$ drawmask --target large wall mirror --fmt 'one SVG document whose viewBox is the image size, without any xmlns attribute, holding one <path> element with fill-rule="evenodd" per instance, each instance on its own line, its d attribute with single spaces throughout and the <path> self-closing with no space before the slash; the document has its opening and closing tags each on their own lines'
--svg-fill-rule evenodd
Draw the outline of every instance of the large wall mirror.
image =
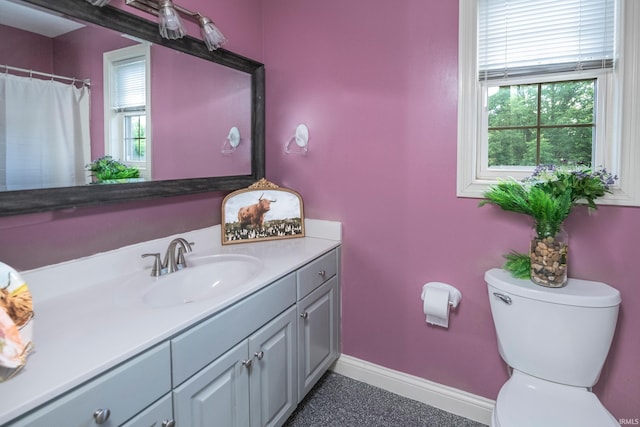
<svg viewBox="0 0 640 427">
<path fill-rule="evenodd" d="M 264 64 L 222 49 L 210 53 L 203 42 L 189 36 L 179 40 L 164 40 L 158 33 L 157 24 L 114 7 L 95 7 L 84 0 L 0 0 L 0 10 L 25 8 L 54 15 L 71 27 L 48 34 L 26 18 L 9 17 L 9 12 L 0 13 L 0 74 L 11 80 L 50 80 L 80 89 L 74 96 L 78 99 L 88 98 L 88 109 L 70 108 L 88 124 L 61 125 L 64 121 L 46 110 L 39 116 L 44 101 L 36 101 L 35 106 L 14 108 L 9 94 L 17 90 L 8 84 L 0 87 L 0 215 L 5 216 L 110 203 L 214 191 L 226 191 L 246 187 L 264 176 Z M 108 63 L 127 64 L 119 55 L 131 51 L 146 52 L 148 72 L 148 125 L 144 121 L 143 146 L 138 145 L 133 156 L 138 160 L 145 157 L 144 178 L 115 183 L 95 183 L 87 164 L 108 154 L 121 161 L 131 158 L 123 151 L 117 151 L 110 135 L 122 133 L 122 129 L 110 124 L 111 102 L 117 91 L 109 90 Z M 70 164 L 68 173 L 44 173 L 42 178 L 23 182 L 11 175 L 33 169 L 34 173 L 66 163 Z M 122 114 L 139 129 L 131 134 L 140 135 L 140 121 L 134 112 L 121 107 Z M 82 139 L 81 148 L 67 148 L 70 139 Z M 16 142 L 25 143 L 32 148 L 17 153 Z M 62 135 L 60 148 L 52 141 L 54 134 Z M 36 126 L 44 123 L 44 130 L 35 133 Z M 47 150 L 36 148 L 35 144 L 44 144 Z M 66 101 L 55 100 L 54 105 L 63 105 Z M 20 127 L 29 129 L 30 133 L 23 134 Z M 18 98 L 26 98 L 19 89 Z"/>
</svg>

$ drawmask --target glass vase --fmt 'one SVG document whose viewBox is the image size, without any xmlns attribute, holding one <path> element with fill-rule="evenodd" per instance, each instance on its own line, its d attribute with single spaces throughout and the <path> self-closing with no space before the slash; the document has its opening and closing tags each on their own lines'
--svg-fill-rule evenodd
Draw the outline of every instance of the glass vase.
<svg viewBox="0 0 640 427">
<path fill-rule="evenodd" d="M 567 281 L 568 236 L 565 230 L 561 227 L 556 233 L 541 231 L 539 227 L 534 227 L 532 231 L 531 241 L 529 254 L 531 263 L 531 269 L 530 276 L 532 281 L 539 285 L 547 287 L 561 287 L 565 285 Z"/>
</svg>

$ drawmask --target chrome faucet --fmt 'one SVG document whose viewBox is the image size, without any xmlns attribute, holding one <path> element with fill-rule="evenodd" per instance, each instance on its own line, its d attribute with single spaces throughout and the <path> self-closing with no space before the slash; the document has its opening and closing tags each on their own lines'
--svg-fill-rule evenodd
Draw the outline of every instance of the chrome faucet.
<svg viewBox="0 0 640 427">
<path fill-rule="evenodd" d="M 143 254 L 142 257 L 154 256 L 154 264 L 151 271 L 151 276 L 157 277 L 175 272 L 187 267 L 187 264 L 184 255 L 186 253 L 192 252 L 192 248 L 193 242 L 190 243 L 183 238 L 176 238 L 170 242 L 165 254 L 165 258 L 161 262 L 160 253 L 151 253 Z"/>
<path fill-rule="evenodd" d="M 186 268 L 186 261 L 184 257 L 184 252 L 188 253 L 192 251 L 192 244 L 183 238 L 176 238 L 170 242 L 170 243 L 165 254 L 165 258 L 162 264 L 162 269 L 166 268 L 166 274 L 172 273 L 181 269 Z M 176 247 L 177 249 L 177 255 L 176 252 Z"/>
</svg>

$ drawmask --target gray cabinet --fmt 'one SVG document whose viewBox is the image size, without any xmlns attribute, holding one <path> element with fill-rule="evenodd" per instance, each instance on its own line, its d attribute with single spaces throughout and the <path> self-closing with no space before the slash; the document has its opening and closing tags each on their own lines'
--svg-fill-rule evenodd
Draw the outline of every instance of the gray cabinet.
<svg viewBox="0 0 640 427">
<path fill-rule="evenodd" d="M 88 427 L 98 425 L 109 427 L 200 427 L 216 425 L 228 427 L 281 426 L 295 409 L 298 403 L 337 358 L 339 353 L 339 248 L 329 252 L 173 337 L 67 393 L 52 400 L 42 407 L 10 423 L 6 427 L 38 427 L 43 426 Z"/>
<path fill-rule="evenodd" d="M 242 342 L 218 358 L 207 366 L 200 372 L 180 386 L 174 392 L 174 414 L 177 426 L 202 427 L 216 425 L 231 427 L 249 426 L 249 372 L 246 366 L 248 358 L 248 347 L 246 342 Z"/>
<path fill-rule="evenodd" d="M 339 279 L 337 273 L 339 269 L 339 257 L 336 249 L 304 267 L 298 271 L 298 320 L 298 389 L 299 401 L 305 396 L 338 357 L 340 340 Z"/>
<path fill-rule="evenodd" d="M 208 365 L 174 391 L 174 411 L 177 426 L 204 427 L 218 425 L 232 427 L 249 426 L 281 426 L 297 406 L 297 390 L 296 377 L 297 373 L 296 346 L 296 307 L 292 307 Z"/>
<path fill-rule="evenodd" d="M 254 358 L 251 368 L 250 383 L 251 427 L 266 426 L 279 426 L 294 412 L 298 402 L 297 375 L 297 364 L 296 307 L 293 306 L 249 338 L 249 356 Z"/>
<path fill-rule="evenodd" d="M 337 278 L 333 277 L 298 303 L 298 361 L 299 365 L 298 374 L 298 392 L 301 400 L 310 390 L 338 357 L 339 334 L 338 293 Z"/>
<path fill-rule="evenodd" d="M 172 366 L 172 374 L 173 386 L 176 387 L 190 377 L 274 318 L 296 302 L 296 283 L 295 274 L 290 274 L 273 283 L 187 330 L 171 340 Z"/>
<path fill-rule="evenodd" d="M 170 352 L 168 343 L 163 343 L 67 394 L 51 402 L 44 407 L 8 425 L 12 427 L 24 426 L 37 427 L 63 426 L 68 427 L 85 427 L 99 425 L 106 427 L 118 427 L 171 390 L 170 371 Z"/>
</svg>

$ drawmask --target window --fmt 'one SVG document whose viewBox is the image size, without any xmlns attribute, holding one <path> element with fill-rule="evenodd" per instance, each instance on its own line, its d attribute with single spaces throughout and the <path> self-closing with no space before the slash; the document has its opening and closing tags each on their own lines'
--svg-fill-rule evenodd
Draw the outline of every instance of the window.
<svg viewBox="0 0 640 427">
<path fill-rule="evenodd" d="M 487 158 L 487 168 L 495 168 L 521 166 L 526 167 L 554 163 L 559 159 L 575 163 L 592 163 L 596 120 L 594 108 L 596 79 L 544 82 L 493 86 L 488 86 L 487 106 L 484 110 L 483 127 L 486 122 Z"/>
<path fill-rule="evenodd" d="M 640 35 L 634 27 L 634 20 L 640 19 L 640 5 L 630 0 L 573 0 L 564 2 L 550 1 L 494 0 L 460 0 L 459 45 L 458 166 L 458 197 L 480 197 L 490 184 L 507 177 L 521 178 L 529 175 L 536 164 L 557 163 L 562 160 L 591 162 L 595 166 L 603 166 L 621 177 L 613 193 L 602 200 L 606 204 L 640 205 L 640 174 L 634 171 L 634 164 L 640 163 L 640 149 L 635 147 L 640 131 L 636 119 L 640 109 L 635 101 L 640 87 L 630 70 L 640 65 Z"/>
<path fill-rule="evenodd" d="M 146 179 L 151 179 L 150 142 L 149 73 L 149 47 L 143 44 L 104 53 L 105 105 L 105 153 L 127 165 L 140 169 L 140 176 Z"/>
</svg>

